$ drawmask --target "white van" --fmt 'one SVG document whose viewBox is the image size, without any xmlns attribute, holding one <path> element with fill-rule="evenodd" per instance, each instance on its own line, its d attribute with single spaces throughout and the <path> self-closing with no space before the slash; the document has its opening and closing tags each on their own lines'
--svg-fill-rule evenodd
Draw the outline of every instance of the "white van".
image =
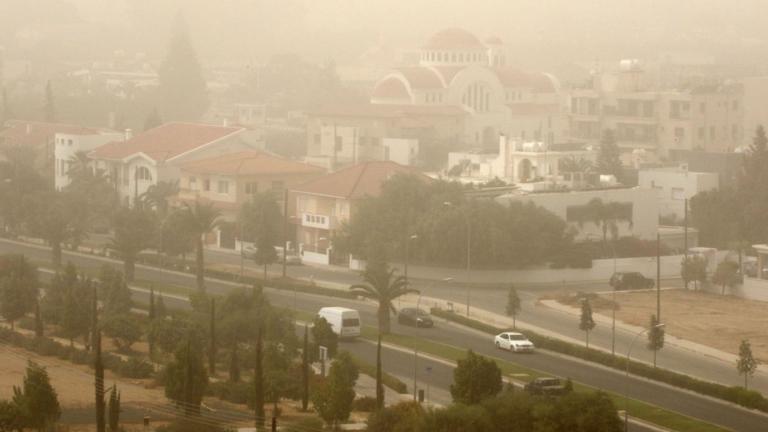
<svg viewBox="0 0 768 432">
<path fill-rule="evenodd" d="M 324 318 L 331 326 L 334 332 L 341 338 L 352 338 L 361 335 L 361 322 L 359 313 L 357 310 L 341 307 L 324 307 L 318 312 L 318 316 Z"/>
</svg>

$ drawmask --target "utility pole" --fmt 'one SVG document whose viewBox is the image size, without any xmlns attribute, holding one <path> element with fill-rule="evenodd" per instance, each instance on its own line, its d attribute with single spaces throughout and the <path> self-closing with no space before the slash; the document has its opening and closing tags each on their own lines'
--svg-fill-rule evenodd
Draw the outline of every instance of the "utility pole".
<svg viewBox="0 0 768 432">
<path fill-rule="evenodd" d="M 660 263 L 660 235 L 661 234 L 657 233 L 656 258 L 656 276 L 657 298 L 657 314 L 656 314 L 658 322 L 661 322 L 661 315 L 660 292 L 661 279 L 660 274 L 661 274 Z"/>
<path fill-rule="evenodd" d="M 288 193 L 288 189 L 285 189 L 283 199 L 283 251 L 282 268 L 282 277 L 286 279 L 287 271 L 287 265 L 288 243 L 288 199 L 289 195 Z"/>
<path fill-rule="evenodd" d="M 106 432 L 105 413 L 104 388 L 104 369 L 102 359 L 100 330 L 94 328 L 93 342 L 94 344 L 94 358 L 95 392 L 96 418 L 96 428 L 97 432 Z"/>
<path fill-rule="evenodd" d="M 414 351 L 414 365 L 413 386 L 413 397 L 414 401 L 417 401 L 418 388 L 417 384 L 418 358 L 418 351 L 416 348 Z"/>
<path fill-rule="evenodd" d="M 687 266 L 688 260 L 688 204 L 688 200 L 686 197 L 684 200 L 684 262 Z M 684 280 L 686 291 L 688 288 L 688 279 Z"/>
<path fill-rule="evenodd" d="M 467 232 L 467 243 L 466 247 L 467 251 L 466 262 L 466 282 L 467 286 L 466 301 L 466 314 L 468 318 L 470 315 L 470 302 L 471 290 L 470 286 L 471 272 L 471 225 L 468 208 L 466 212 Z"/>
</svg>

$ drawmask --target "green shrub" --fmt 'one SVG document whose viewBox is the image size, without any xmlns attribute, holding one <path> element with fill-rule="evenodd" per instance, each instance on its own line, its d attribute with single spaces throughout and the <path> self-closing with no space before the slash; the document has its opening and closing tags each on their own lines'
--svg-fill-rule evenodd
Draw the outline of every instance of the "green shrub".
<svg viewBox="0 0 768 432">
<path fill-rule="evenodd" d="M 223 400 L 234 403 L 246 404 L 253 399 L 253 385 L 246 382 L 239 382 L 235 383 L 229 382 L 216 382 L 209 385 L 210 390 L 213 395 Z"/>
<path fill-rule="evenodd" d="M 658 368 L 640 362 L 630 361 L 630 369 L 633 374 L 662 382 L 667 384 L 731 402 L 749 408 L 768 412 L 768 400 L 761 393 L 744 389 L 740 387 L 729 387 L 716 383 L 705 381 L 682 374 L 664 369 Z M 537 334 L 526 330 L 526 335 L 537 347 L 559 353 L 597 363 L 620 370 L 626 370 L 626 358 L 608 353 Z M 506 330 L 501 328 L 437 308 L 432 308 L 431 313 L 436 316 L 494 335 Z"/>
<path fill-rule="evenodd" d="M 116 371 L 121 375 L 128 378 L 143 379 L 151 377 L 154 372 L 154 368 L 152 364 L 142 359 L 135 357 L 131 357 L 127 360 L 121 362 L 120 369 Z"/>
<path fill-rule="evenodd" d="M 377 402 L 375 397 L 366 396 L 357 398 L 353 401 L 353 411 L 366 412 L 372 412 L 376 410 L 376 402 Z"/>
<path fill-rule="evenodd" d="M 74 349 L 69 349 L 69 360 L 76 364 L 80 364 L 81 365 L 86 364 L 90 364 L 92 361 L 92 357 L 90 353 L 84 350 Z"/>
<path fill-rule="evenodd" d="M 45 356 L 57 356 L 59 352 L 66 350 L 66 347 L 50 338 L 46 337 L 40 338 L 32 338 L 29 348 L 32 351 L 40 355 Z"/>
<path fill-rule="evenodd" d="M 315 431 L 319 431 L 323 430 L 324 426 L 324 422 L 320 419 L 316 417 L 306 417 L 289 424 L 282 429 L 286 432 L 300 432 Z"/>
</svg>

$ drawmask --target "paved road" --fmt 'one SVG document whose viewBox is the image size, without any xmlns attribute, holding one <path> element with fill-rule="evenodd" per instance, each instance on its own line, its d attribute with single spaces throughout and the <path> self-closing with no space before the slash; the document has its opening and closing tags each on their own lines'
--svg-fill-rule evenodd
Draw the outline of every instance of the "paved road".
<svg viewBox="0 0 768 432">
<path fill-rule="evenodd" d="M 734 363 L 696 353 L 682 347 L 674 346 L 669 341 L 657 355 L 657 364 L 663 368 L 683 373 L 706 380 L 730 386 L 743 386 L 743 377 L 738 374 Z M 542 287 L 534 289 L 521 290 L 520 294 L 523 300 L 523 310 L 519 322 L 536 326 L 573 339 L 583 340 L 585 334 L 578 329 L 578 317 L 536 304 L 539 297 L 547 291 L 560 290 L 564 287 Z M 419 280 L 411 280 L 413 287 L 419 289 L 423 295 L 465 304 L 467 296 L 466 286 L 462 284 Z M 352 272 L 308 266 L 288 266 L 288 275 L 301 278 L 310 278 L 342 284 L 359 283 L 359 276 Z M 506 291 L 489 287 L 475 286 L 471 288 L 470 305 L 503 315 L 506 302 Z M 610 326 L 600 323 L 590 334 L 590 344 L 605 349 L 612 349 L 612 334 Z M 615 353 L 625 356 L 636 334 L 618 328 L 616 332 Z M 768 394 L 768 373 L 759 370 L 751 380 L 750 386 L 764 394 Z M 233 264 L 240 264 L 240 256 L 225 252 L 212 251 L 207 254 L 211 260 Z M 632 358 L 650 363 L 652 359 L 652 352 L 644 349 L 644 340 L 639 340 L 632 352 Z M 569 285 L 569 290 L 586 292 L 609 290 L 607 284 L 588 283 L 580 285 Z M 279 274 L 281 267 L 275 264 L 269 271 Z M 667 285 L 681 285 L 679 281 L 671 281 Z M 250 265 L 246 259 L 245 266 Z"/>
<path fill-rule="evenodd" d="M 737 431 L 758 431 L 768 429 L 768 417 L 691 393 L 631 376 L 628 381 L 622 373 L 570 358 L 542 351 L 532 355 L 513 355 L 495 350 L 488 336 L 441 321 L 435 329 L 417 329 L 401 327 L 396 323 L 392 324 L 394 332 L 429 338 L 435 341 L 471 349 L 490 357 L 512 360 L 524 366 L 562 377 L 568 377 L 591 386 L 620 394 L 626 391 L 630 397 L 641 400 L 709 422 L 722 425 Z M 349 306 L 360 310 L 363 322 L 376 323 L 374 304 L 310 295 L 296 296 L 292 293 L 273 290 L 267 290 L 270 300 L 278 306 L 308 311 L 315 311 L 324 306 Z M 137 278 L 148 280 L 161 280 L 179 285 L 192 287 L 195 281 L 191 275 L 163 272 L 153 268 L 137 267 Z M 37 260 L 47 260 L 49 253 L 45 250 L 27 246 L 12 246 L 0 241 L 0 252 L 22 252 Z M 66 258 L 77 265 L 96 266 L 102 264 L 94 257 L 66 254 Z M 232 284 L 210 280 L 207 284 L 210 293 L 224 294 L 232 289 Z"/>
</svg>

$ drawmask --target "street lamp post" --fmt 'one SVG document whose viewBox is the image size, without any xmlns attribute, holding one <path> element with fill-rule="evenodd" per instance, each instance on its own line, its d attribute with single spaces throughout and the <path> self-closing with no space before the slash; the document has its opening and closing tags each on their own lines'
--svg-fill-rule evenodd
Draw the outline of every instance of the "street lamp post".
<svg viewBox="0 0 768 432">
<path fill-rule="evenodd" d="M 406 238 L 405 245 L 405 249 L 404 272 L 404 276 L 406 285 L 409 285 L 408 271 L 410 251 L 410 241 L 418 238 L 418 234 L 412 234 Z M 400 308 L 401 298 L 402 297 L 398 297 L 398 308 Z"/>
<path fill-rule="evenodd" d="M 470 311 L 471 291 L 470 287 L 471 271 L 471 223 L 468 210 L 463 212 L 466 222 L 467 243 L 466 244 L 466 314 L 468 318 L 470 315 Z M 453 206 L 453 203 L 447 201 L 443 203 L 446 206 Z"/>
<path fill-rule="evenodd" d="M 658 323 L 650 328 L 642 330 L 636 334 L 628 350 L 626 357 L 626 367 L 625 390 L 624 398 L 625 400 L 624 423 L 624 428 L 625 432 L 628 432 L 628 417 L 629 399 L 628 395 L 629 391 L 629 378 L 631 357 L 631 353 L 634 346 L 638 338 L 652 329 L 663 329 L 666 325 L 663 323 Z"/>
</svg>

